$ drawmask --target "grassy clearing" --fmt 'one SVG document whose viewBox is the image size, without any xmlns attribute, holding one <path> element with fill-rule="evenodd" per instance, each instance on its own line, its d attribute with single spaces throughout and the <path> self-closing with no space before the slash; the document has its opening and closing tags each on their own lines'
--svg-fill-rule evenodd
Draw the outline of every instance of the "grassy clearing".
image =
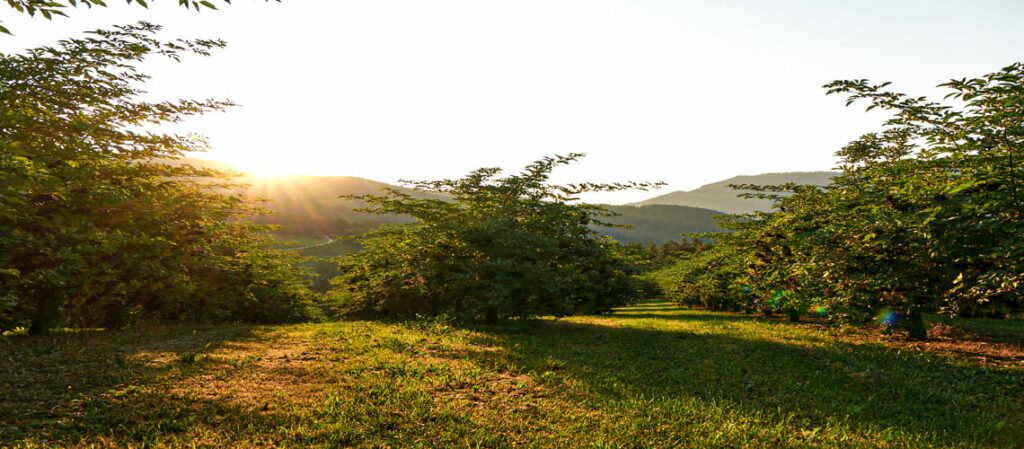
<svg viewBox="0 0 1024 449">
<path fill-rule="evenodd" d="M 74 446 L 377 447 L 779 447 L 1024 447 L 1024 365 L 1019 345 L 992 342 L 984 354 L 999 353 L 1000 357 L 979 359 L 975 345 L 965 354 L 948 340 L 918 345 L 831 330 L 815 324 L 797 324 L 727 314 L 678 309 L 660 302 L 620 310 L 618 314 L 460 329 L 437 322 L 392 323 L 352 322 L 285 326 L 166 329 L 112 333 L 81 331 L 33 339 L 18 337 L 0 343 L 0 444 L 30 447 Z"/>
</svg>

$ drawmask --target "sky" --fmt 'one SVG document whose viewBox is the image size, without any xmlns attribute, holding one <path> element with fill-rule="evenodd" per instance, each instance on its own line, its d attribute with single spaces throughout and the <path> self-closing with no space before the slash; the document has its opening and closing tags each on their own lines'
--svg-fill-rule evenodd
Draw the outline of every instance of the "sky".
<svg viewBox="0 0 1024 449">
<path fill-rule="evenodd" d="M 171 0 L 151 0 L 149 10 L 112 0 L 110 7 L 69 9 L 69 18 L 30 18 L 5 8 L 0 20 L 15 36 L 0 36 L 0 53 L 14 53 L 98 28 L 144 20 L 164 26 L 164 37 L 224 38 L 229 46 L 208 57 L 189 57 L 178 63 L 154 59 L 141 67 L 153 77 L 145 87 L 152 99 L 204 98 L 231 99 L 240 107 L 188 120 L 174 130 L 207 135 L 212 149 L 195 157 L 232 163 L 252 172 L 355 176 L 388 182 L 459 177 L 476 168 L 498 166 L 512 172 L 543 156 L 583 151 L 588 157 L 555 173 L 554 182 L 662 181 L 668 184 L 657 192 L 626 191 L 585 196 L 585 200 L 612 204 L 637 201 L 675 190 L 688 190 L 737 175 L 776 172 L 826 170 L 835 167 L 834 152 L 863 133 L 877 130 L 885 116 L 827 95 L 821 85 L 836 79 L 893 80 L 893 89 L 915 95 L 942 95 L 934 86 L 949 79 L 982 75 L 1024 58 L 1024 1 L 860 0 L 856 1 L 750 0 L 691 1 L 683 0 L 284 0 L 280 3 L 238 0 L 215 11 L 188 11 Z"/>
</svg>

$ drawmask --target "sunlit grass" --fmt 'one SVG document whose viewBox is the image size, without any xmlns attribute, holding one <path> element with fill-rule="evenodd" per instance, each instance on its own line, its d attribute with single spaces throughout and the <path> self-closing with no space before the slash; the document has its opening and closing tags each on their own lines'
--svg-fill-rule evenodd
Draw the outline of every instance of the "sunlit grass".
<svg viewBox="0 0 1024 449">
<path fill-rule="evenodd" d="M 19 336 L 0 346 L 0 443 L 39 447 L 101 445 L 105 446 L 342 447 L 807 447 L 1011 447 L 1024 445 L 1024 365 L 983 365 L 968 357 L 939 356 L 882 341 L 866 342 L 860 334 L 836 332 L 820 326 L 677 308 L 657 302 L 620 310 L 616 315 L 461 328 L 435 321 L 404 323 L 354 322 L 280 326 L 150 330 L 140 333 L 83 332 L 32 339 Z"/>
</svg>

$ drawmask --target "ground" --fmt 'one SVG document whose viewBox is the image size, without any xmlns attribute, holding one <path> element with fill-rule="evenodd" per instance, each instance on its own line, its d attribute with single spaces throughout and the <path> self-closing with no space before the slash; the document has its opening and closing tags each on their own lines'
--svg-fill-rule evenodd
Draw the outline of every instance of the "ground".
<svg viewBox="0 0 1024 449">
<path fill-rule="evenodd" d="M 838 330 L 816 323 L 793 324 L 778 320 L 678 308 L 666 303 L 644 303 L 610 315 L 459 328 L 437 320 L 401 323 L 351 322 L 254 327 L 162 328 L 120 332 L 74 331 L 43 337 L 14 336 L 0 342 L 0 446 L 53 447 L 827 447 L 1024 447 L 1024 354 L 1019 323 L 990 325 L 997 337 L 984 342 L 972 337 L 976 322 L 957 327 L 954 341 L 948 328 L 931 343 L 908 343 L 897 337 L 878 337 L 866 329 Z"/>
</svg>

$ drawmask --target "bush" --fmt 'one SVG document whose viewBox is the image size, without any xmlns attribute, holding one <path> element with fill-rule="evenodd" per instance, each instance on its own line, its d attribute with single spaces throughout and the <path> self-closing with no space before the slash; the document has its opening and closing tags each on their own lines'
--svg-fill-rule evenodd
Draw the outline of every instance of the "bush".
<svg viewBox="0 0 1024 449">
<path fill-rule="evenodd" d="M 417 219 L 413 223 L 388 225 L 363 237 L 364 251 L 346 256 L 342 262 L 345 274 L 336 285 L 341 291 L 333 295 L 349 314 L 376 316 L 450 315 L 461 319 L 494 321 L 503 318 L 546 315 L 563 316 L 581 313 L 601 313 L 639 297 L 641 284 L 637 276 L 639 258 L 611 239 L 599 238 L 590 225 L 611 214 L 601 207 L 575 202 L 577 193 L 649 187 L 641 183 L 555 186 L 546 183 L 552 168 L 574 161 L 583 155 L 575 154 L 545 159 L 529 164 L 521 174 L 499 178 L 500 169 L 488 168 L 478 170 L 461 179 L 414 183 L 414 188 L 447 194 L 451 200 L 417 198 L 392 189 L 385 197 L 372 195 L 349 197 L 368 202 L 370 212 L 407 214 Z"/>
</svg>

